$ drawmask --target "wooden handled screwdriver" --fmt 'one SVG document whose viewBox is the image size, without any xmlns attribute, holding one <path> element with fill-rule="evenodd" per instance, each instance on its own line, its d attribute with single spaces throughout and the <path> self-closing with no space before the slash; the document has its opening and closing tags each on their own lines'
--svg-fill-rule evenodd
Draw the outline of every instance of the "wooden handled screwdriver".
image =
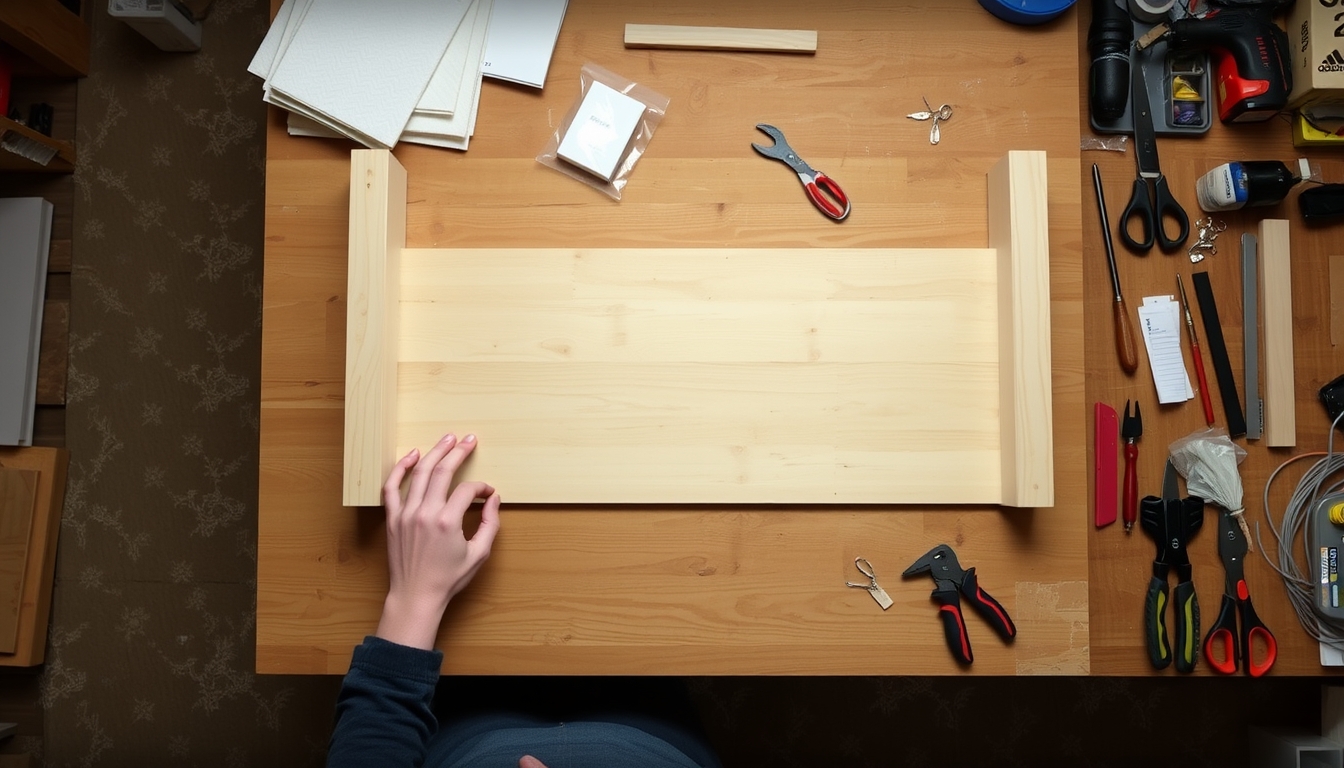
<svg viewBox="0 0 1344 768">
<path fill-rule="evenodd" d="M 1137 368 L 1138 362 L 1135 338 L 1127 308 L 1121 292 L 1102 184 L 1098 166 L 1094 162 L 1092 169 L 1096 197 L 1114 297 L 1113 313 L 1114 317 L 1116 348 L 1121 367 L 1126 374 L 1133 374 Z"/>
</svg>

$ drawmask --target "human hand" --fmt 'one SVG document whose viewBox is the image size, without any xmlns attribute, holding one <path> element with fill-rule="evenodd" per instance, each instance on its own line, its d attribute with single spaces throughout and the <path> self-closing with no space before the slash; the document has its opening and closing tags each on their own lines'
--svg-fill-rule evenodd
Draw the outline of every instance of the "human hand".
<svg viewBox="0 0 1344 768">
<path fill-rule="evenodd" d="M 519 768 L 548 768 L 540 760 L 530 755 L 524 755 L 519 762 Z"/>
<path fill-rule="evenodd" d="M 422 458 L 416 448 L 395 464 L 382 488 L 386 520 L 390 586 L 376 635 L 392 642 L 428 650 L 433 648 L 442 617 L 450 600 L 468 584 L 488 557 L 499 526 L 500 495 L 484 482 L 463 482 L 452 488 L 453 476 L 478 443 L 472 434 L 459 441 L 451 434 L 445 436 Z M 475 499 L 485 499 L 480 524 L 473 538 L 467 540 L 462 527 L 465 513 Z M 404 498 L 400 486 L 408 471 L 411 475 Z"/>
</svg>

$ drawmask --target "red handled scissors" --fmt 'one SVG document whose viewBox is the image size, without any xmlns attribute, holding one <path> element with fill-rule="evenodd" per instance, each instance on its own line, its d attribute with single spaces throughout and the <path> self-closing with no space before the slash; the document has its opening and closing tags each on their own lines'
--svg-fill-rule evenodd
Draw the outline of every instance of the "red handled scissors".
<svg viewBox="0 0 1344 768">
<path fill-rule="evenodd" d="M 1205 657 L 1215 670 L 1224 674 L 1234 674 L 1240 666 L 1251 677 L 1261 677 L 1274 665 L 1277 655 L 1277 645 L 1275 637 L 1259 618 L 1253 607 L 1244 576 L 1243 559 L 1248 550 L 1247 540 L 1239 524 L 1229 512 L 1220 512 L 1218 549 L 1225 568 L 1226 584 L 1220 612 L 1206 639 L 1204 647 Z M 1263 656 L 1256 650 L 1263 646 Z"/>
<path fill-rule="evenodd" d="M 813 204 L 826 216 L 836 221 L 841 221 L 847 217 L 851 209 L 849 200 L 839 185 L 832 179 L 823 173 L 815 171 L 796 154 L 788 144 L 782 132 L 774 126 L 766 124 L 759 124 L 755 126 L 775 140 L 772 146 L 766 147 L 753 143 L 752 147 L 761 155 L 782 161 L 788 165 L 796 172 Z"/>
</svg>

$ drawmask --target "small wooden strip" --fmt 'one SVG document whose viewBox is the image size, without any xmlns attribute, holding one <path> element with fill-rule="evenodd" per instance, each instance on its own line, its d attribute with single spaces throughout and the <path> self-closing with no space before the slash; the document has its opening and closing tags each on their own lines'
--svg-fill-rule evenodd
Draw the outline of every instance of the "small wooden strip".
<svg viewBox="0 0 1344 768">
<path fill-rule="evenodd" d="M 763 51 L 794 53 L 815 53 L 817 46 L 817 32 L 813 30 L 763 29 L 693 26 L 627 24 L 625 32 L 625 47 L 630 48 L 642 48 L 696 50 Z"/>
<path fill-rule="evenodd" d="M 992 168 L 988 176 L 989 242 L 998 252 L 1000 419 L 1003 505 L 1017 507 L 1049 507 L 1054 505 L 1052 412 L 1051 313 L 1047 203 L 1047 171 L 1044 151 L 1012 151 Z"/>
<path fill-rule="evenodd" d="M 16 650 L 24 582 L 29 551 L 29 541 L 36 500 L 39 474 L 36 470 L 0 467 L 0 653 L 12 653 Z"/>
<path fill-rule="evenodd" d="M 1261 221 L 1259 228 L 1260 263 L 1260 279 L 1262 296 L 1264 380 L 1264 441 L 1270 447 L 1290 447 L 1295 445 L 1295 391 L 1289 221 L 1268 219 Z"/>
<path fill-rule="evenodd" d="M 395 448 L 401 252 L 405 245 L 406 221 L 406 175 L 404 169 L 388 150 L 354 150 L 351 154 L 351 173 L 347 307 L 343 502 L 347 506 L 375 506 L 381 503 L 379 488 L 391 467 Z"/>
<path fill-rule="evenodd" d="M 68 363 L 69 333 L 69 314 L 70 302 L 66 300 L 49 300 L 44 303 L 38 369 L 38 377 L 35 402 L 39 405 L 65 405 Z"/>
</svg>

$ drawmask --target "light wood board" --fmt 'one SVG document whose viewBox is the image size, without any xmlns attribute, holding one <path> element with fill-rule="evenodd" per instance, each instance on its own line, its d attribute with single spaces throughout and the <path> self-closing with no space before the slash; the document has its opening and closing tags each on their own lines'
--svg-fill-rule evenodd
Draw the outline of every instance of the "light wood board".
<svg viewBox="0 0 1344 768">
<path fill-rule="evenodd" d="M 1289 221 L 1282 219 L 1264 219 L 1259 224 L 1259 259 L 1263 348 L 1264 384 L 1263 412 L 1264 420 L 1263 440 L 1269 447 L 1291 447 L 1296 444 L 1295 383 L 1294 363 L 1292 277 Z"/>
<path fill-rule="evenodd" d="M 0 653 L 14 653 L 16 647 L 32 524 L 34 518 L 39 472 L 29 469 L 0 467 Z"/>
<path fill-rule="evenodd" d="M 13 469 L 36 472 L 38 476 L 19 604 L 18 629 L 13 653 L 0 653 L 0 666 L 33 666 L 43 662 L 50 612 L 58 535 L 64 498 L 69 455 L 64 449 L 45 447 L 0 447 L 0 469 Z"/>
<path fill-rule="evenodd" d="M 779 52 L 796 53 L 815 53 L 817 46 L 817 31 L 811 30 L 763 29 L 671 25 L 627 24 L 625 28 L 625 45 L 629 48 L 649 48 Z"/>
<path fill-rule="evenodd" d="M 346 504 L 375 505 L 390 463 L 413 447 L 431 444 L 449 429 L 491 436 L 492 448 L 464 472 L 509 488 L 510 500 L 531 503 L 882 503 L 1048 505 L 1053 503 L 1050 376 L 1049 260 L 1044 153 L 1011 152 L 991 171 L 988 197 L 990 238 L 997 247 L 981 249 L 404 249 L 405 173 L 386 150 L 352 152 L 346 416 Z"/>
</svg>

